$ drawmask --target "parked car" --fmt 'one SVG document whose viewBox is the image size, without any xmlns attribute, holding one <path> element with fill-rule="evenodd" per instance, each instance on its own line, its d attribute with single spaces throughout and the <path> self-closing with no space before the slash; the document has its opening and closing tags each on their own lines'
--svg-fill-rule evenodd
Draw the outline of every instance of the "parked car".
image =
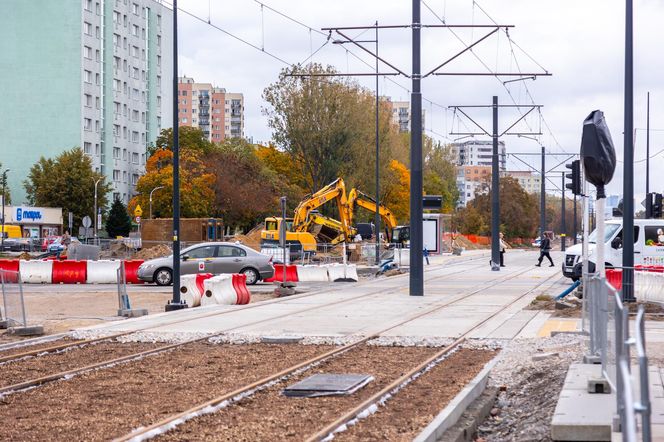
<svg viewBox="0 0 664 442">
<path fill-rule="evenodd" d="M 21 252 L 25 252 L 38 251 L 40 248 L 40 240 L 37 238 L 5 238 L 4 241 L 4 251 Z"/>
<path fill-rule="evenodd" d="M 60 236 L 47 236 L 42 239 L 41 250 L 44 252 L 48 251 L 48 246 L 57 240 L 61 238 Z"/>
<path fill-rule="evenodd" d="M 241 244 L 222 242 L 207 242 L 188 247 L 181 251 L 181 260 L 180 269 L 182 274 L 211 273 L 215 274 L 230 273 L 238 273 L 245 274 L 247 278 L 247 284 L 254 284 L 259 281 L 272 277 L 275 273 L 271 262 L 272 258 Z M 172 284 L 172 270 L 173 256 L 169 256 L 150 260 L 143 263 L 138 270 L 138 278 L 147 282 L 153 282 L 161 286 L 166 286 Z"/>
<path fill-rule="evenodd" d="M 50 252 L 60 252 L 64 251 L 65 247 L 62 243 L 62 237 L 59 237 L 47 246 L 47 251 Z M 71 243 L 80 243 L 80 242 L 77 237 L 71 237 Z"/>
</svg>

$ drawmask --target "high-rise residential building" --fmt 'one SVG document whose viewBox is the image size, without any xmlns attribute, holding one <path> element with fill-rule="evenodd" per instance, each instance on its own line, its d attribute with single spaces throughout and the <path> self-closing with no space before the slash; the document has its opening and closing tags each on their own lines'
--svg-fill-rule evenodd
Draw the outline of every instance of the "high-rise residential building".
<svg viewBox="0 0 664 442">
<path fill-rule="evenodd" d="M 540 193 L 541 189 L 541 178 L 540 174 L 535 173 L 532 171 L 507 171 L 503 173 L 503 176 L 508 176 L 513 178 L 517 180 L 523 189 L 527 192 L 533 194 Z"/>
<path fill-rule="evenodd" d="M 178 89 L 179 101 L 179 116 L 180 126 L 188 126 L 200 128 L 208 139 L 213 142 L 220 142 L 227 138 L 244 137 L 244 104 L 243 93 L 229 93 L 224 88 L 216 87 L 209 83 L 196 83 L 194 79 L 185 76 L 178 79 L 179 85 Z"/>
<path fill-rule="evenodd" d="M 409 101 L 393 101 L 388 97 L 381 97 L 381 99 L 389 105 L 391 111 L 392 123 L 398 128 L 399 132 L 410 132 L 410 115 L 411 113 Z M 422 114 L 422 127 L 425 127 L 425 112 L 423 109 Z"/>
<path fill-rule="evenodd" d="M 10 12 L 0 16 L 0 70 L 3 80 L 0 85 L 3 104 L 0 108 L 0 119 L 3 123 L 3 154 L 0 162 L 11 170 L 7 177 L 14 203 L 22 203 L 27 199 L 22 183 L 32 165 L 42 156 L 50 158 L 79 145 L 91 159 L 94 168 L 104 174 L 112 185 L 113 196 L 126 202 L 134 194 L 136 182 L 145 169 L 146 146 L 155 141 L 162 127 L 171 127 L 172 104 L 172 12 L 158 0 L 35 0 L 6 0 L 3 5 Z"/>
<path fill-rule="evenodd" d="M 451 150 L 453 155 L 458 166 L 468 165 L 475 166 L 492 166 L 493 145 L 491 141 L 485 141 L 471 140 L 461 143 L 455 143 L 451 144 Z M 506 170 L 506 150 L 504 141 L 499 141 L 498 149 L 499 159 L 499 168 L 502 172 Z"/>
<path fill-rule="evenodd" d="M 466 165 L 466 166 L 457 166 L 457 187 L 459 191 L 459 206 L 466 206 L 468 202 L 475 198 L 476 191 L 483 189 L 491 184 L 491 166 Z"/>
</svg>

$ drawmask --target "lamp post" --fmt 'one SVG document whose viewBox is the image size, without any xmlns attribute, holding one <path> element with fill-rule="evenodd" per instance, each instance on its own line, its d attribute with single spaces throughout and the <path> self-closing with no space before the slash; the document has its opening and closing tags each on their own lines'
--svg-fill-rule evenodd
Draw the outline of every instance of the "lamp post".
<svg viewBox="0 0 664 442">
<path fill-rule="evenodd" d="M 149 218 L 152 219 L 152 196 L 154 191 L 165 188 L 163 187 L 165 186 L 158 186 L 151 190 L 150 194 L 149 195 Z"/>
<path fill-rule="evenodd" d="M 2 219 L 1 217 L 2 228 L 0 232 L 0 252 L 4 252 L 4 248 L 5 226 L 5 194 L 7 178 L 7 174 L 11 169 L 5 169 L 2 174 Z"/>
<path fill-rule="evenodd" d="M 97 200 L 98 196 L 97 189 L 98 183 L 103 180 L 103 176 L 102 178 L 97 179 L 94 184 L 94 219 L 93 223 L 94 237 L 95 244 L 97 243 L 98 229 L 98 215 Z M 72 233 L 74 232 L 70 232 L 70 234 Z"/>
</svg>

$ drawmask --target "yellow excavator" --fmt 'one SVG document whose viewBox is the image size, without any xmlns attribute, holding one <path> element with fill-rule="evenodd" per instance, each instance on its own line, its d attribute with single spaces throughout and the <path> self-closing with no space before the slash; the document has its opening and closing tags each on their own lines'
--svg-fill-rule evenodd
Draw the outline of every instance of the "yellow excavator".
<svg viewBox="0 0 664 442">
<path fill-rule="evenodd" d="M 344 180 L 339 178 L 320 190 L 306 197 L 295 209 L 294 218 L 286 218 L 286 243 L 292 252 L 316 252 L 318 242 L 334 244 L 352 241 L 358 231 L 352 226 L 356 207 L 362 207 L 373 212 L 378 211 L 388 232 L 392 232 L 397 223 L 395 218 L 391 211 L 382 205 L 377 206 L 374 200 L 356 189 L 352 189 L 347 199 Z M 279 217 L 267 217 L 265 221 L 265 227 L 261 234 L 261 245 L 271 247 L 279 245 L 279 234 L 283 219 Z M 327 217 L 319 213 L 316 209 L 331 201 L 336 201 L 340 220 Z"/>
</svg>

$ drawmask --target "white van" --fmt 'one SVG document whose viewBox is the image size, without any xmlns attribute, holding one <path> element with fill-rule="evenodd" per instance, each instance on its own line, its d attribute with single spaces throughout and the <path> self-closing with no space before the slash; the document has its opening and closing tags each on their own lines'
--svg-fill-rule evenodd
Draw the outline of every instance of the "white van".
<svg viewBox="0 0 664 442">
<path fill-rule="evenodd" d="M 664 219 L 634 219 L 634 265 L 664 265 Z M 622 219 L 605 221 L 605 264 L 607 268 L 622 266 Z M 581 276 L 581 267 L 582 245 L 578 244 L 566 249 L 562 270 L 565 276 L 577 281 Z M 596 230 L 589 235 L 589 271 L 594 272 L 596 257 L 595 249 L 597 240 L 597 232 Z"/>
</svg>

